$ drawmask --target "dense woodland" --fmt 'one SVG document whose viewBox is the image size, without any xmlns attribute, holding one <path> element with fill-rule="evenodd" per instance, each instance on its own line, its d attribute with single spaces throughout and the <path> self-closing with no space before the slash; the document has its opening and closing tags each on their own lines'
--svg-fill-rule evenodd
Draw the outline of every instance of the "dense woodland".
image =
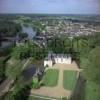
<svg viewBox="0 0 100 100">
<path fill-rule="evenodd" d="M 0 33 L 4 35 L 5 37 L 10 36 L 10 37 L 15 36 L 16 36 L 16 35 L 21 29 L 20 25 L 15 23 L 14 22 L 7 19 L 0 19 Z"/>
</svg>

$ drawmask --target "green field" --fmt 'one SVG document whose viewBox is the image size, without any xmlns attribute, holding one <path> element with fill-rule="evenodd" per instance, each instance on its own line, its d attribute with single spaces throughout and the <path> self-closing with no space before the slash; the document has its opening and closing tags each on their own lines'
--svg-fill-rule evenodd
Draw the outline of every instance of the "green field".
<svg viewBox="0 0 100 100">
<path fill-rule="evenodd" d="M 47 100 L 49 99 L 44 99 L 43 97 L 43 99 L 38 97 L 31 96 L 27 99 L 30 100 Z"/>
<path fill-rule="evenodd" d="M 50 97 L 52 98 L 49 97 L 43 97 L 43 95 L 41 99 L 40 97 L 42 96 L 38 97 L 30 96 L 30 98 L 29 96 L 27 100 L 67 100 L 69 99 L 65 98 L 60 99 L 62 98 L 56 98 L 58 99 L 54 98 Z"/>
<path fill-rule="evenodd" d="M 27 100 L 51 100 L 55 99 L 56 100 L 56 98 L 44 96 L 38 95 L 32 95 L 34 96 L 29 96 Z M 57 100 L 58 100 L 58 99 L 57 98 Z"/>
<path fill-rule="evenodd" d="M 100 100 L 100 89 L 99 85 L 96 84 L 92 82 L 88 81 L 86 84 L 85 91 L 85 100 Z"/>
<path fill-rule="evenodd" d="M 63 85 L 65 89 L 72 90 L 74 89 L 77 79 L 76 75 L 77 77 L 77 72 L 75 71 L 67 71 L 65 70 L 63 74 Z"/>
<path fill-rule="evenodd" d="M 45 86 L 52 86 L 50 87 L 55 86 L 56 86 L 58 82 L 59 72 L 59 70 L 54 69 L 51 69 L 47 70 L 43 80 Z"/>
</svg>

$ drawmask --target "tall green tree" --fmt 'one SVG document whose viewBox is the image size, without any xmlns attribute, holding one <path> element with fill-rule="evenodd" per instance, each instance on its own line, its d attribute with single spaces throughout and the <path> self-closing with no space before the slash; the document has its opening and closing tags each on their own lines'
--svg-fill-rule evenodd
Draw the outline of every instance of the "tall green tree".
<svg viewBox="0 0 100 100">
<path fill-rule="evenodd" d="M 5 70 L 5 65 L 3 60 L 1 58 L 0 60 L 0 79 L 1 81 L 4 77 L 5 73 L 4 68 Z"/>
<path fill-rule="evenodd" d="M 71 41 L 69 39 L 62 36 L 60 37 L 54 37 L 52 41 L 51 39 L 50 43 L 49 41 L 47 45 L 48 45 L 48 49 L 54 52 L 55 53 L 65 53 L 70 52 L 71 45 Z"/>
<path fill-rule="evenodd" d="M 84 71 L 85 74 L 84 74 L 87 79 L 92 81 L 98 84 L 100 84 L 100 76 L 99 78 L 100 74 L 100 46 L 98 47 L 97 47 L 90 52 L 88 58 L 83 60 L 82 63 L 82 64 Z"/>
<path fill-rule="evenodd" d="M 14 79 L 18 78 L 18 76 L 20 76 L 22 69 L 22 65 L 20 61 L 16 61 L 12 64 L 8 64 L 8 66 L 6 68 L 6 73 L 5 73 L 7 77 Z"/>
</svg>

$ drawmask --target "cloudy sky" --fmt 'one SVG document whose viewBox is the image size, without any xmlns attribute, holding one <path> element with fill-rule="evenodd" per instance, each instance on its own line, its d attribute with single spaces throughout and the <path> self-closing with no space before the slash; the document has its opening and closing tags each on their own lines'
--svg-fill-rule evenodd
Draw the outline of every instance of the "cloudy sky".
<svg viewBox="0 0 100 100">
<path fill-rule="evenodd" d="M 0 0 L 0 13 L 43 13 L 58 14 L 100 14 L 100 0 Z"/>
</svg>

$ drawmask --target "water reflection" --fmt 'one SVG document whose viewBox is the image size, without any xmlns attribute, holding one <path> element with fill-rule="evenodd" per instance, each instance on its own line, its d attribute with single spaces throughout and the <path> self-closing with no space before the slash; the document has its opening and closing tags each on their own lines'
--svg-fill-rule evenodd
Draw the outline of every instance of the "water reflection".
<svg viewBox="0 0 100 100">
<path fill-rule="evenodd" d="M 31 26 L 27 26 L 26 28 L 26 26 L 22 26 L 22 31 L 23 33 L 27 33 L 28 34 L 28 38 L 31 40 L 36 36 L 36 32 Z"/>
</svg>

